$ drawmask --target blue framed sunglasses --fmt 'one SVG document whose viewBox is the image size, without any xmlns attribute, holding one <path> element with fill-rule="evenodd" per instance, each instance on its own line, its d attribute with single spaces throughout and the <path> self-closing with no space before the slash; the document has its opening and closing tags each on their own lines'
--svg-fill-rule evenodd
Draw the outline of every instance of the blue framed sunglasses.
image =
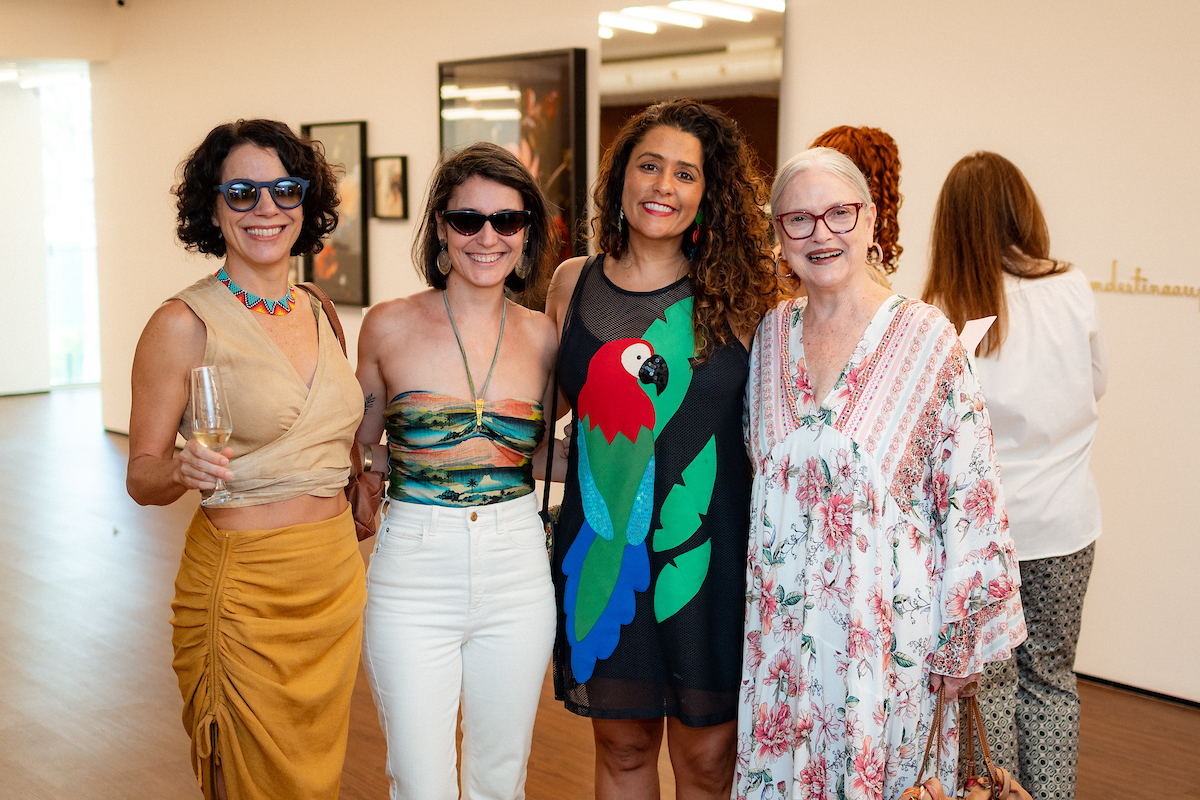
<svg viewBox="0 0 1200 800">
<path fill-rule="evenodd" d="M 302 204 L 306 191 L 310 184 L 309 180 L 293 177 L 284 177 L 271 181 L 258 182 L 245 179 L 235 179 L 217 186 L 213 189 L 221 193 L 230 209 L 236 212 L 245 212 L 254 208 L 258 203 L 260 190 L 270 188 L 270 195 L 279 209 L 284 210 L 294 209 Z"/>
</svg>

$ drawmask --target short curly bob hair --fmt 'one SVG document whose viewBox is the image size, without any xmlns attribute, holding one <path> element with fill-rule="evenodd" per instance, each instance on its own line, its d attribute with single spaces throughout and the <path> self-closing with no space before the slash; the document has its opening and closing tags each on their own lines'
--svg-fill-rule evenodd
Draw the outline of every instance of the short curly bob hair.
<svg viewBox="0 0 1200 800">
<path fill-rule="evenodd" d="M 213 129 L 181 165 L 181 179 L 172 190 L 177 199 L 177 236 L 187 249 L 219 257 L 226 256 L 226 244 L 219 228 L 213 225 L 212 218 L 220 194 L 213 188 L 220 184 L 223 165 L 231 151 L 243 143 L 275 151 L 289 176 L 306 179 L 310 182 L 303 201 L 303 221 L 300 234 L 291 251 L 291 255 L 314 255 L 323 249 L 322 239 L 332 233 L 338 223 L 337 176 L 325 159 L 322 144 L 301 139 L 285 123 L 262 119 L 243 120 L 220 125 Z"/>
<path fill-rule="evenodd" d="M 903 195 L 899 192 L 901 163 L 896 143 L 890 135 L 879 128 L 839 126 L 823 133 L 814 140 L 811 147 L 830 147 L 848 156 L 865 176 L 877 209 L 874 241 L 880 245 L 883 255 L 882 269 L 889 275 L 896 271 L 903 248 L 899 243 L 898 212 L 903 202 Z"/>
<path fill-rule="evenodd" d="M 558 235 L 554 226 L 551 205 L 536 180 L 518 158 L 505 148 L 489 142 L 476 142 L 445 156 L 432 176 L 423 213 L 413 245 L 412 254 L 416 270 L 429 286 L 444 290 L 448 278 L 438 270 L 436 262 L 442 244 L 438 237 L 437 214 L 447 210 L 453 190 L 472 177 L 479 176 L 516 190 L 521 196 L 524 209 L 532 213 L 525 229 L 525 255 L 530 267 L 527 277 L 522 280 L 513 270 L 506 279 L 505 286 L 520 297 L 524 304 L 533 307 L 544 298 L 545 285 L 552 270 L 552 263 L 558 252 Z"/>
<path fill-rule="evenodd" d="M 741 331 L 754 331 L 762 318 L 783 297 L 774 269 L 768 219 L 762 208 L 768 200 L 767 187 L 754 165 L 754 155 L 735 122 L 714 107 L 685 99 L 654 104 L 627 121 L 602 159 L 593 196 L 596 214 L 591 223 L 598 250 L 619 258 L 629 245 L 619 222 L 626 170 L 636 145 L 654 128 L 669 127 L 696 137 L 702 145 L 705 188 L 700 207 L 702 222 L 697 245 L 692 245 L 695 223 L 682 236 L 681 249 L 692 261 L 690 273 L 694 292 L 693 327 L 698 359 L 705 360 L 715 344 L 727 344 L 731 326 Z"/>
</svg>

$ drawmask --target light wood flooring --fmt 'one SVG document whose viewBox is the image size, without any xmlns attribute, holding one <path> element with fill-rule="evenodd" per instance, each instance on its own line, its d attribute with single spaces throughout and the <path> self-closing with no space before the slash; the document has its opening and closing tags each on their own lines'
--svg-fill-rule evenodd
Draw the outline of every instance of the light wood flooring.
<svg viewBox="0 0 1200 800">
<path fill-rule="evenodd" d="M 82 389 L 0 399 L 0 429 L 5 431 L 0 461 L 0 800 L 195 800 L 199 795 L 188 761 L 188 741 L 180 721 L 181 702 L 171 663 L 169 608 L 184 530 L 198 499 L 192 494 L 164 508 L 139 508 L 125 493 L 126 438 L 101 431 L 98 389 Z M 1109 798 L 1200 798 L 1200 710 L 1085 683 L 1078 797 L 1082 800 Z M 548 680 L 539 709 L 527 786 L 529 800 L 591 798 L 594 753 L 589 722 L 571 715 L 555 702 Z M 383 739 L 362 670 L 354 692 L 349 748 L 340 795 L 348 800 L 381 800 L 387 797 Z M 673 797 L 673 780 L 663 757 L 663 797 Z"/>
</svg>

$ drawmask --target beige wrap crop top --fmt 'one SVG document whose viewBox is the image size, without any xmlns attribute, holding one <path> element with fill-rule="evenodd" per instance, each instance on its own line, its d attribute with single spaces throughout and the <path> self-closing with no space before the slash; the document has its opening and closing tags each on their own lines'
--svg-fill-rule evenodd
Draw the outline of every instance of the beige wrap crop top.
<svg viewBox="0 0 1200 800">
<path fill-rule="evenodd" d="M 350 449 L 363 414 L 363 393 L 319 302 L 298 288 L 298 304 L 291 313 L 305 313 L 306 305 L 318 323 L 318 360 L 310 389 L 281 349 L 272 341 L 250 312 L 216 277 L 209 275 L 173 297 L 186 303 L 206 326 L 206 343 L 203 364 L 219 366 L 232 418 L 232 433 L 227 445 L 234 451 L 229 466 L 235 477 L 225 483 L 231 492 L 245 497 L 224 507 L 242 507 L 286 500 L 306 494 L 322 497 L 335 496 L 346 484 L 350 471 Z M 190 399 L 178 429 L 183 438 L 191 438 L 191 409 Z"/>
</svg>

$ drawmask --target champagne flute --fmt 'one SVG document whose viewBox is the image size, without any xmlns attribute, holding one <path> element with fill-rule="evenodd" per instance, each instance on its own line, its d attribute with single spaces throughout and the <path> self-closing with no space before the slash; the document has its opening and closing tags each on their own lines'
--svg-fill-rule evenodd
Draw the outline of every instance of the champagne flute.
<svg viewBox="0 0 1200 800">
<path fill-rule="evenodd" d="M 207 448 L 218 453 L 223 449 L 232 431 L 232 422 L 219 369 L 215 365 L 198 367 L 191 370 L 192 436 Z M 221 478 L 217 477 L 215 490 L 200 502 L 205 507 L 219 506 L 242 498 L 229 493 Z"/>
</svg>

